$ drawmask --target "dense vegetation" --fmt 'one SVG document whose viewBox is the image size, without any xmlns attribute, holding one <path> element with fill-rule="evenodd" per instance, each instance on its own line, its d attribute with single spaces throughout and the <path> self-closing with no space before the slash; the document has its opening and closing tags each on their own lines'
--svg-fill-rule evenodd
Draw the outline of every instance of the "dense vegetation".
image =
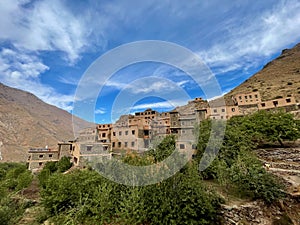
<svg viewBox="0 0 300 225">
<path fill-rule="evenodd" d="M 13 224 L 17 224 L 17 222 L 20 218 L 24 212 L 26 208 L 30 206 L 30 203 L 19 197 L 18 193 L 19 193 L 31 183 L 32 179 L 31 172 L 27 170 L 27 166 L 22 164 L 12 163 L 1 163 L 0 166 L 0 224 L 7 225 Z"/>
<path fill-rule="evenodd" d="M 218 224 L 220 220 L 219 216 L 220 206 L 224 201 L 211 185 L 212 184 L 235 195 L 240 198 L 263 199 L 267 204 L 271 204 L 283 196 L 282 187 L 272 175 L 266 172 L 262 165 L 252 151 L 258 147 L 267 144 L 273 144 L 284 145 L 286 140 L 291 141 L 300 138 L 299 121 L 294 120 L 290 114 L 279 112 L 259 112 L 252 115 L 243 117 L 235 117 L 226 122 L 226 131 L 223 138 L 220 131 L 225 126 L 224 122 L 207 120 L 202 122 L 199 128 L 199 137 L 196 156 L 192 160 L 173 176 L 161 182 L 147 186 L 133 187 L 115 183 L 105 178 L 90 168 L 82 170 L 76 170 L 63 174 L 70 166 L 68 158 L 63 159 L 57 163 L 47 163 L 43 170 L 38 175 L 40 186 L 41 202 L 45 211 L 39 215 L 40 222 L 47 219 L 57 224 L 210 224 Z M 12 224 L 16 217 L 12 214 L 20 215 L 24 211 L 24 207 L 17 205 L 18 207 L 10 205 L 7 193 L 13 193 L 22 189 L 30 183 L 31 175 L 22 167 L 6 165 L 0 168 L 1 192 L 0 224 Z M 122 159 L 125 163 L 136 166 L 147 165 L 160 162 L 169 156 L 175 149 L 175 136 L 167 136 L 155 149 L 148 151 L 145 155 L 129 154 L 125 155 Z M 214 148 L 220 134 L 222 138 L 221 147 L 216 157 L 205 171 L 199 171 L 199 163 L 209 159 L 214 156 L 208 153 L 203 158 L 205 150 Z M 216 124 L 218 129 L 211 130 L 212 123 Z M 112 164 L 108 169 L 114 169 Z M 209 137 L 212 141 L 208 145 Z"/>
</svg>

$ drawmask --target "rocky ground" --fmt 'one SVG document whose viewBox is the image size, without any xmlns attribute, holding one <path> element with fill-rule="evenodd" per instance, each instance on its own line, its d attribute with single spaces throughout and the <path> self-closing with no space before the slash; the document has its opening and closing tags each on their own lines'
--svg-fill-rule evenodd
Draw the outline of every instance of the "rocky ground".
<svg viewBox="0 0 300 225">
<path fill-rule="evenodd" d="M 222 213 L 224 220 L 224 224 L 260 224 L 264 225 L 279 224 L 293 224 L 297 225 L 300 224 L 300 146 L 285 148 L 277 148 L 259 149 L 255 152 L 265 166 L 266 170 L 275 175 L 281 180 L 285 187 L 286 197 L 277 203 L 270 206 L 267 205 L 261 201 L 240 201 L 230 202 L 223 206 Z"/>
</svg>

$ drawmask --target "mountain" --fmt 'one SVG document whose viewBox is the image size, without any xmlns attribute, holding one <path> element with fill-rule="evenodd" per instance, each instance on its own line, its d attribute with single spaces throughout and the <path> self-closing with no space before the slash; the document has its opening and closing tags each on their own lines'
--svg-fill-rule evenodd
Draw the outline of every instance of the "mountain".
<svg viewBox="0 0 300 225">
<path fill-rule="evenodd" d="M 300 43 L 290 49 L 286 49 L 282 51 L 281 55 L 272 61 L 265 65 L 263 69 L 251 77 L 241 84 L 225 95 L 225 99 L 229 102 L 232 95 L 240 93 L 245 93 L 255 91 L 259 91 L 263 101 L 270 100 L 281 97 L 285 97 L 288 95 L 294 96 L 297 102 L 300 103 Z"/>
<path fill-rule="evenodd" d="M 0 83 L 0 146 L 1 153 L 2 155 L 3 161 L 23 161 L 27 159 L 27 150 L 31 147 L 45 147 L 46 145 L 50 148 L 57 148 L 57 141 L 66 141 L 74 139 L 72 120 L 72 115 L 65 111 L 54 106 L 47 104 L 32 94 L 27 92 L 6 86 Z M 91 126 L 91 123 L 75 118 L 75 122 L 77 126 L 86 127 Z"/>
</svg>

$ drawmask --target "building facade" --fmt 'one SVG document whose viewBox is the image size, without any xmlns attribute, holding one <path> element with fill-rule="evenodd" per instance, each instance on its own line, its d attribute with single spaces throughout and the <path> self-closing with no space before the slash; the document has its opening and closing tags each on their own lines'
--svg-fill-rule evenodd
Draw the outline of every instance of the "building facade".
<svg viewBox="0 0 300 225">
<path fill-rule="evenodd" d="M 47 162 L 51 162 L 52 161 L 54 162 L 59 161 L 60 157 L 59 152 L 58 150 L 53 150 L 47 147 L 43 148 L 30 148 L 28 151 L 28 160 L 27 158 L 28 165 L 28 169 L 32 171 L 32 172 L 36 172 L 42 169 Z"/>
</svg>

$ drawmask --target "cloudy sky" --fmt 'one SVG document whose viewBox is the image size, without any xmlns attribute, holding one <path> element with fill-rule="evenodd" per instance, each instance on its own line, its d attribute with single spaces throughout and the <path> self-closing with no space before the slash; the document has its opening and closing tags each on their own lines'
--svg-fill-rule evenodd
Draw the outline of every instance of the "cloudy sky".
<svg viewBox="0 0 300 225">
<path fill-rule="evenodd" d="M 0 81 L 4 84 L 31 92 L 46 102 L 57 106 L 70 112 L 74 111 L 74 101 L 90 101 L 76 92 L 89 68 L 93 68 L 98 58 L 109 53 L 114 49 L 127 43 L 146 40 L 159 40 L 176 44 L 195 53 L 210 70 L 217 80 L 223 93 L 227 92 L 261 69 L 266 63 L 279 55 L 283 49 L 292 47 L 300 41 L 300 0 L 270 0 L 258 1 L 238 0 L 212 1 L 191 0 L 187 1 L 177 0 L 149 0 L 145 1 L 135 0 L 122 1 L 118 0 L 103 1 L 99 0 L 0 0 Z M 84 91 L 97 93 L 93 110 L 97 123 L 111 122 L 113 108 L 117 98 L 125 112 L 141 111 L 149 107 L 162 111 L 184 103 L 187 98 L 207 97 L 195 79 L 178 67 L 156 61 L 134 63 L 119 69 L 114 74 L 104 75 L 106 68 L 98 67 L 94 80 L 88 81 L 98 86 L 92 85 Z M 159 56 L 164 54 L 165 48 L 155 49 Z M 91 118 L 83 113 L 76 114 L 90 121 Z M 185 98 L 178 97 L 175 92 L 179 95 L 182 91 L 186 94 Z M 115 61 L 111 60 L 108 66 L 114 66 Z M 147 51 L 138 49 L 142 56 Z M 130 51 L 120 58 L 132 55 Z"/>
</svg>

